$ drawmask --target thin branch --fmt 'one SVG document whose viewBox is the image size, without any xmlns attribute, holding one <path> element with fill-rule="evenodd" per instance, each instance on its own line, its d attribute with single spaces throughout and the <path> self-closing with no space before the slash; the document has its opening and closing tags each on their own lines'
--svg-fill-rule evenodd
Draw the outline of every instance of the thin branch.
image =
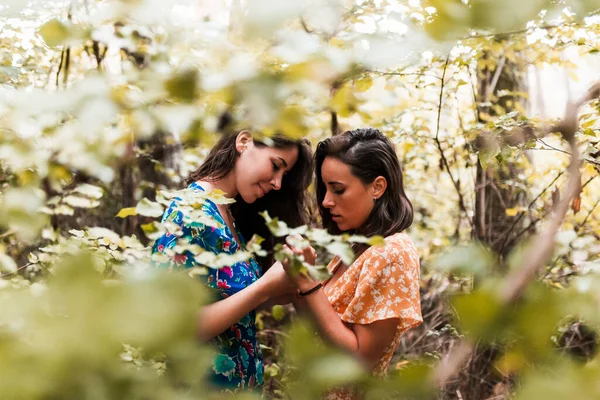
<svg viewBox="0 0 600 400">
<path fill-rule="evenodd" d="M 438 149 L 440 153 L 443 164 L 456 190 L 459 197 L 459 204 L 460 210 L 464 212 L 468 219 L 470 220 L 468 213 L 466 208 L 464 199 L 458 181 L 454 179 L 453 175 L 439 139 L 440 128 L 441 114 L 443 102 L 443 96 L 445 84 L 445 79 L 447 68 L 449 64 L 450 54 L 448 54 L 444 66 L 441 82 L 439 98 L 439 103 L 437 116 L 436 129 L 435 142 Z M 474 223 L 470 221 L 472 225 Z"/>
<path fill-rule="evenodd" d="M 552 210 L 548 209 L 541 217 L 532 221 L 528 226 L 524 228 L 513 238 L 508 242 L 507 246 L 509 246 L 517 240 L 525 233 L 531 229 L 539 222 L 543 220 Z M 582 190 L 594 179 L 599 175 L 594 175 L 594 176 L 590 178 L 587 182 L 582 185 Z"/>
<path fill-rule="evenodd" d="M 477 34 L 468 36 L 461 39 L 462 40 L 466 40 L 474 38 L 492 38 L 498 36 L 508 36 L 526 33 L 533 30 L 537 29 L 544 30 L 551 30 L 556 28 L 560 28 L 568 26 L 573 24 L 560 24 L 556 25 L 552 25 L 538 26 L 529 27 L 522 29 L 510 31 L 494 33 L 484 34 Z"/>
<path fill-rule="evenodd" d="M 504 67 L 506 62 L 506 57 L 507 56 L 503 55 L 495 70 L 492 80 L 486 89 L 486 103 L 490 101 L 492 95 L 495 91 L 496 87 L 498 83 Z"/>
<path fill-rule="evenodd" d="M 543 141 L 543 139 L 538 138 L 537 140 L 545 146 L 548 148 L 530 149 L 533 150 L 550 150 L 559 152 L 564 154 L 571 155 L 571 153 L 567 151 L 560 149 L 550 145 Z M 600 166 L 600 162 L 594 160 L 589 158 L 584 158 L 583 161 L 596 165 Z"/>
<path fill-rule="evenodd" d="M 566 171 L 561 171 L 552 181 L 552 182 L 543 189 L 529 204 L 526 211 L 529 211 L 541 196 L 549 190 L 555 183 Z M 508 230 L 503 243 L 500 248 L 500 253 L 505 247 L 507 242 L 509 237 L 510 237 L 510 233 L 523 217 L 525 214 L 523 211 L 513 222 L 513 223 Z"/>
<path fill-rule="evenodd" d="M 21 270 L 22 270 L 27 267 L 31 265 L 32 265 L 32 263 L 28 263 L 20 267 L 13 271 L 7 273 L 1 274 L 0 273 L 0 278 L 3 278 L 14 274 Z"/>
<path fill-rule="evenodd" d="M 441 81 L 443 80 L 443 78 L 433 74 L 421 73 L 408 73 L 392 72 L 372 71 L 368 71 L 368 72 L 376 74 L 383 76 L 424 76 L 434 78 Z"/>
<path fill-rule="evenodd" d="M 9 230 L 1 234 L 0 235 L 0 239 L 6 237 L 7 237 L 16 233 L 16 231 L 14 230 Z"/>
<path fill-rule="evenodd" d="M 600 203 L 600 198 L 593 206 L 589 211 L 588 213 L 582 222 L 579 226 L 578 231 L 585 226 L 586 223 L 589 218 L 593 212 Z"/>
</svg>

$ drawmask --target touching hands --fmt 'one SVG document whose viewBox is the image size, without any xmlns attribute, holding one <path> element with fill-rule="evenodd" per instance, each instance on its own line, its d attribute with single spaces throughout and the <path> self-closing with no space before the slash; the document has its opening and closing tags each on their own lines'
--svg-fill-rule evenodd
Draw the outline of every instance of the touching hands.
<svg viewBox="0 0 600 400">
<path fill-rule="evenodd" d="M 281 262 L 277 261 L 266 271 L 261 279 L 266 287 L 267 293 L 270 298 L 274 297 L 283 296 L 289 294 L 295 294 L 298 288 L 295 282 L 288 274 L 285 270 Z"/>
<path fill-rule="evenodd" d="M 309 245 L 301 249 L 297 244 L 301 243 L 303 239 L 300 237 L 295 237 L 289 236 L 286 239 L 286 244 L 283 249 L 286 252 L 291 255 L 302 256 L 305 262 L 314 266 L 316 259 L 316 251 Z M 282 261 L 282 266 L 284 270 L 295 283 L 297 287 L 301 291 L 305 291 L 315 286 L 319 282 L 308 275 L 301 273 L 297 273 L 297 271 L 292 271 L 290 259 L 288 258 Z"/>
</svg>

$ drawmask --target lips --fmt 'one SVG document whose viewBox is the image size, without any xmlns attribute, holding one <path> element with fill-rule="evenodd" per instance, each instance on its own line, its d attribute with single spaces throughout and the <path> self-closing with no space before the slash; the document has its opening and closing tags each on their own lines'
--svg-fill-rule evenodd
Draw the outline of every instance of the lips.
<svg viewBox="0 0 600 400">
<path fill-rule="evenodd" d="M 264 190 L 260 184 L 257 184 L 257 185 L 259 188 L 261 193 L 260 197 L 261 197 L 265 196 L 267 192 Z"/>
<path fill-rule="evenodd" d="M 335 220 L 333 221 L 341 219 L 341 216 L 336 214 L 331 214 L 332 220 Z"/>
</svg>

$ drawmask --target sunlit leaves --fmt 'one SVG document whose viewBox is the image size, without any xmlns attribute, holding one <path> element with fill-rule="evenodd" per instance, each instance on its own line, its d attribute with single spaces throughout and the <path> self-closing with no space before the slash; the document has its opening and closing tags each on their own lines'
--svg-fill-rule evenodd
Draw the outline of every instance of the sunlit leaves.
<svg viewBox="0 0 600 400">
<path fill-rule="evenodd" d="M 493 291 L 481 289 L 468 295 L 458 295 L 453 299 L 452 304 L 457 314 L 457 318 L 461 330 L 466 332 L 471 338 L 491 340 L 495 339 L 501 326 L 500 316 L 503 312 L 502 306 L 496 293 Z"/>
<path fill-rule="evenodd" d="M 354 357 L 325 345 L 314 333 L 314 328 L 305 321 L 297 321 L 292 327 L 285 342 L 286 360 L 294 369 L 288 390 L 295 398 L 307 400 L 320 397 L 325 391 L 333 386 L 355 382 L 364 377 L 366 372 L 362 366 Z M 312 382 L 307 386 L 306 382 Z"/>
<path fill-rule="evenodd" d="M 67 257 L 56 270 L 56 277 L 50 280 L 46 290 L 38 291 L 37 296 L 30 296 L 28 290 L 9 291 L 3 290 L 1 294 L 4 306 L 0 314 L 3 330 L 3 361 L 0 365 L 2 386 L 0 390 L 1 396 L 9 398 L 42 397 L 88 397 L 99 390 L 115 399 L 127 398 L 132 392 L 145 393 L 144 398 L 161 399 L 175 395 L 180 389 L 171 384 L 168 376 L 160 376 L 154 368 L 140 364 L 138 369 L 132 369 L 120 360 L 124 342 L 143 348 L 151 356 L 161 351 L 173 364 L 173 372 L 184 366 L 200 374 L 205 365 L 201 360 L 209 360 L 208 355 L 196 342 L 194 331 L 197 304 L 203 301 L 202 287 L 182 274 L 167 273 L 156 270 L 128 278 L 120 282 L 105 283 L 92 267 L 94 260 L 87 256 Z M 201 390 L 192 384 L 184 391 Z M 178 378 L 187 381 L 186 374 L 181 374 Z M 95 377 L 93 382 L 86 380 L 91 376 Z M 17 315 L 20 323 L 13 324 Z"/>
<path fill-rule="evenodd" d="M 155 202 L 152 202 L 145 198 L 139 201 L 135 209 L 135 212 L 140 215 L 152 217 L 160 217 L 163 213 L 163 209 L 161 205 Z"/>
<path fill-rule="evenodd" d="M 4 191 L 0 197 L 0 224 L 12 230 L 21 238 L 27 240 L 32 240 L 37 236 L 47 221 L 45 217 L 41 212 L 45 195 L 41 190 L 31 187 L 25 187 L 23 188 L 12 188 Z"/>
<path fill-rule="evenodd" d="M 197 70 L 189 69 L 176 73 L 173 77 L 166 81 L 165 86 L 170 96 L 184 102 L 191 102 L 196 99 L 198 92 L 199 79 Z"/>
<path fill-rule="evenodd" d="M 63 44 L 67 40 L 69 36 L 69 30 L 67 26 L 63 23 L 57 19 L 52 19 L 41 26 L 39 32 L 49 46 L 55 46 Z"/>
<path fill-rule="evenodd" d="M 121 218 L 125 218 L 129 216 L 137 215 L 136 207 L 129 207 L 125 208 L 123 208 L 118 212 L 119 213 L 115 216 Z"/>
<path fill-rule="evenodd" d="M 467 36 L 470 29 L 478 29 L 501 32 L 525 27 L 526 23 L 535 18 L 540 11 L 546 7 L 551 6 L 552 2 L 548 0 L 534 0 L 527 2 L 527 4 L 514 0 L 499 2 L 484 0 L 477 0 L 466 2 L 459 0 L 429 0 L 426 5 L 434 7 L 437 11 L 433 22 L 425 26 L 428 32 L 438 39 L 445 39 L 463 37 Z"/>
<path fill-rule="evenodd" d="M 480 244 L 472 244 L 467 246 L 453 248 L 447 251 L 443 254 L 435 261 L 434 265 L 437 270 L 448 273 L 461 274 L 467 274 L 480 277 L 490 276 L 496 260 L 492 252 Z"/>
</svg>

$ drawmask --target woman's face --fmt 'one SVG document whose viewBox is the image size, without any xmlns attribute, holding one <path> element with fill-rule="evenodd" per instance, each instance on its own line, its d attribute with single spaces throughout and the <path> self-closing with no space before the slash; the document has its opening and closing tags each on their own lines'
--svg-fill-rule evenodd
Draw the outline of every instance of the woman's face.
<svg viewBox="0 0 600 400">
<path fill-rule="evenodd" d="M 267 146 L 257 147 L 251 137 L 246 140 L 241 141 L 242 144 L 236 143 L 237 149 L 240 155 L 236 163 L 236 187 L 239 194 L 246 203 L 252 203 L 265 195 L 272 190 L 280 190 L 284 176 L 294 165 L 298 158 L 298 146 L 282 149 L 278 149 Z"/>
<path fill-rule="evenodd" d="M 374 207 L 376 199 L 380 197 L 385 189 L 381 190 L 376 182 L 381 183 L 379 178 L 371 184 L 365 185 L 360 179 L 353 175 L 349 166 L 336 158 L 330 157 L 326 157 L 321 168 L 321 176 L 326 188 L 326 192 L 322 204 L 331 214 L 333 220 L 341 231 L 346 231 L 360 228 L 367 220 Z"/>
</svg>

